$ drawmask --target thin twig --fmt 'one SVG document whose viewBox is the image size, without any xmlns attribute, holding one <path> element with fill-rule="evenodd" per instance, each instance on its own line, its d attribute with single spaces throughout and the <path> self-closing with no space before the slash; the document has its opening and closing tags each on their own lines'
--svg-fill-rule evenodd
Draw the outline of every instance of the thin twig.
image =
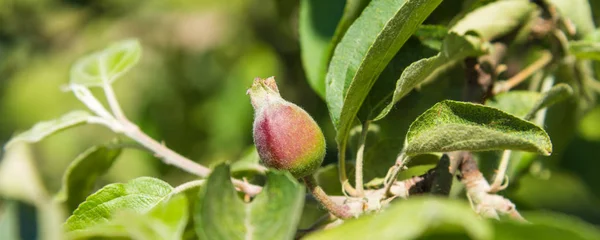
<svg viewBox="0 0 600 240">
<path fill-rule="evenodd" d="M 409 157 L 405 155 L 404 151 L 403 150 L 397 158 L 394 166 L 392 166 L 388 172 L 388 176 L 386 176 L 384 188 L 384 193 L 386 196 L 390 196 L 394 195 L 390 192 L 390 190 L 393 184 L 396 180 L 402 167 L 409 159 Z"/>
<path fill-rule="evenodd" d="M 180 193 L 199 186 L 203 185 L 205 182 L 204 178 L 199 180 L 195 180 L 184 183 L 174 188 L 169 195 L 169 196 L 173 196 Z"/>
<path fill-rule="evenodd" d="M 503 185 L 503 182 L 508 178 L 504 176 L 508 167 L 508 163 L 509 163 L 512 151 L 510 150 L 505 150 L 502 155 L 499 167 L 493 182 L 492 183 L 490 187 L 489 193 L 495 193 L 505 189 L 507 187 L 507 183 Z"/>
<path fill-rule="evenodd" d="M 504 150 L 497 173 L 494 180 L 491 185 L 489 192 L 491 193 L 495 193 L 505 189 L 508 185 L 508 177 L 505 175 L 510 161 L 510 157 L 512 152 L 511 150 Z M 535 116 L 535 123 L 540 126 L 542 126 L 545 119 L 547 108 L 545 108 L 538 111 L 537 114 L 533 112 L 528 113 L 524 118 L 526 120 L 532 120 Z M 553 75 L 549 75 L 543 80 L 541 90 L 542 93 L 550 90 L 554 84 L 554 79 Z M 506 179 L 506 183 L 502 184 L 504 183 Z"/>
<path fill-rule="evenodd" d="M 316 181 L 312 175 L 302 178 L 304 181 L 307 187 L 315 198 L 331 213 L 337 217 L 341 219 L 348 219 L 354 216 L 348 211 L 348 207 L 344 205 L 340 205 L 336 203 L 325 193 L 321 187 L 317 185 Z"/>
<path fill-rule="evenodd" d="M 105 81 L 103 88 L 107 101 L 116 119 L 121 122 L 126 121 L 127 121 L 127 119 L 124 114 L 118 102 L 115 94 L 112 87 L 111 87 L 110 83 L 106 82 Z"/>
<path fill-rule="evenodd" d="M 507 91 L 511 89 L 519 84 L 525 80 L 530 76 L 544 67 L 551 62 L 552 58 L 552 54 L 547 51 L 542 52 L 542 56 L 533 63 L 509 79 L 503 82 L 499 82 L 497 86 L 493 89 L 494 94 L 498 94 L 498 93 Z"/>
<path fill-rule="evenodd" d="M 365 144 L 366 144 L 366 139 L 368 134 L 368 130 L 370 122 L 369 120 L 368 120 L 363 123 L 362 127 L 361 134 L 359 141 L 359 146 L 357 152 L 356 160 L 355 177 L 356 177 L 355 184 L 357 192 L 357 195 L 360 197 L 364 196 L 363 173 L 363 165 L 364 161 L 363 160 Z"/>
<path fill-rule="evenodd" d="M 357 191 L 350 184 L 346 173 L 345 156 L 346 143 L 343 143 L 343 145 L 339 145 L 339 158 L 338 163 L 339 165 L 338 172 L 341 184 L 342 184 L 343 191 L 350 195 L 351 196 L 357 196 Z"/>
</svg>

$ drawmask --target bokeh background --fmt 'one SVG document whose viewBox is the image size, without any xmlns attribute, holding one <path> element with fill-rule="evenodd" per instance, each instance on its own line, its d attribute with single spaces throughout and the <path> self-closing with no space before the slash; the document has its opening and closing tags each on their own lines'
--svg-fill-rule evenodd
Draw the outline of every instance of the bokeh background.
<svg viewBox="0 0 600 240">
<path fill-rule="evenodd" d="M 324 129 L 328 142 L 327 163 L 335 162 L 336 156 L 334 133 L 324 101 L 315 94 L 307 83 L 301 60 L 298 38 L 298 0 L 168 0 L 101 0 L 0 0 L 0 146 L 16 132 L 26 130 L 38 121 L 53 119 L 72 109 L 86 109 L 71 93 L 60 90 L 68 81 L 69 68 L 76 59 L 92 51 L 100 49 L 115 41 L 130 38 L 138 38 L 144 48 L 140 63 L 113 85 L 127 116 L 153 138 L 164 141 L 167 146 L 189 158 L 209 166 L 226 161 L 235 161 L 253 147 L 251 134 L 253 113 L 246 91 L 255 77 L 276 76 L 283 97 L 306 109 Z M 568 213 L 600 225 L 600 107 L 595 107 L 576 125 L 572 136 L 564 137 L 566 144 L 553 160 L 541 163 L 524 176 L 506 193 L 522 210 L 541 209 Z M 61 176 L 69 162 L 90 146 L 110 141 L 118 136 L 102 126 L 89 125 L 66 130 L 34 145 L 35 158 L 47 188 L 52 194 L 59 189 Z M 166 165 L 145 151 L 125 149 L 117 162 L 102 179 L 102 183 L 121 182 L 140 176 L 159 177 L 175 185 L 193 178 L 177 169 Z M 456 13 L 463 9 L 463 1 L 447 0 L 425 22 L 432 24 L 447 24 Z M 594 0 L 592 4 L 596 25 L 600 23 L 600 1 Z M 401 116 L 402 107 L 396 107 L 394 115 Z M 332 4 L 344 4 L 339 0 L 334 0 Z"/>
</svg>

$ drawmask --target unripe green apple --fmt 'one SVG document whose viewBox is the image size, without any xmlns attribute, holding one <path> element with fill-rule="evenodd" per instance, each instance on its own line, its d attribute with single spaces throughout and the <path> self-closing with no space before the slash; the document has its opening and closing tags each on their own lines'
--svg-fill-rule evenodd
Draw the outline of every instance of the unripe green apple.
<svg viewBox="0 0 600 240">
<path fill-rule="evenodd" d="M 250 96 L 255 112 L 253 131 L 254 142 L 261 160 L 265 166 L 281 170 L 288 170 L 295 178 L 301 178 L 309 175 L 315 172 L 322 164 L 325 153 L 325 141 L 324 136 L 320 128 L 310 115 L 300 107 L 283 99 L 280 95 L 274 77 L 264 79 L 256 78 L 252 86 L 247 92 Z"/>
</svg>

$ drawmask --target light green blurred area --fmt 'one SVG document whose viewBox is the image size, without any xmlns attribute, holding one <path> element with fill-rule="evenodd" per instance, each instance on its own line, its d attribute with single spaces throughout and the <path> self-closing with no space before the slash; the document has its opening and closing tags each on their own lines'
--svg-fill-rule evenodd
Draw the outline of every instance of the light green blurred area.
<svg viewBox="0 0 600 240">
<path fill-rule="evenodd" d="M 87 53 L 103 48 L 113 42 L 128 38 L 139 38 L 143 51 L 141 62 L 113 85 L 126 115 L 149 135 L 189 158 L 209 166 L 219 162 L 236 160 L 245 148 L 252 145 L 251 135 L 253 111 L 245 92 L 255 77 L 276 76 L 283 95 L 317 116 L 323 122 L 329 122 L 324 104 L 307 86 L 300 64 L 294 10 L 297 6 L 293 1 L 226 0 L 176 1 L 100 1 L 0 0 L 0 144 L 5 143 L 15 133 L 26 130 L 39 121 L 53 119 L 71 110 L 86 108 L 70 93 L 60 89 L 68 83 L 69 70 L 72 63 Z M 49 191 L 54 192 L 59 188 L 61 176 L 68 163 L 88 147 L 106 142 L 118 136 L 102 126 L 90 125 L 66 130 L 33 145 L 36 160 Z M 103 182 L 123 182 L 138 176 L 158 176 L 176 184 L 192 177 L 164 164 L 147 152 L 127 148 L 106 176 Z M 97 97 L 104 101 L 101 90 L 93 89 Z"/>
<path fill-rule="evenodd" d="M 337 155 L 334 139 L 335 134 L 325 104 L 309 87 L 301 62 L 298 40 L 298 0 L 141 0 L 0 0 L 0 146 L 15 133 L 26 130 L 39 121 L 56 118 L 72 110 L 86 108 L 71 93 L 62 91 L 61 87 L 68 83 L 69 69 L 76 59 L 119 40 L 134 38 L 140 39 L 143 50 L 141 62 L 113 85 L 126 115 L 150 136 L 185 156 L 207 166 L 239 159 L 246 150 L 253 147 L 251 134 L 253 113 L 246 91 L 255 77 L 276 76 L 282 96 L 307 110 L 325 131 L 328 149 L 325 164 L 334 163 Z M 549 210 L 570 213 L 596 224 L 600 223 L 600 185 L 600 107 L 596 106 L 578 123 L 574 137 L 566 137 L 564 149 L 552 154 L 558 161 L 552 162 L 547 158 L 537 158 L 539 169 L 530 169 L 518 180 L 511 179 L 510 188 L 501 193 L 509 197 L 522 210 Z M 449 70 L 435 82 L 420 89 L 399 102 L 387 118 L 377 123 L 382 129 L 368 137 L 366 156 L 375 160 L 366 163 L 366 174 L 383 177 L 394 158 L 382 159 L 377 153 L 392 151 L 394 156 L 399 151 L 409 124 L 420 114 L 436 102 L 462 93 L 464 72 L 460 65 Z M 58 191 L 64 169 L 77 155 L 93 145 L 105 143 L 119 136 L 102 126 L 90 125 L 66 130 L 32 145 L 35 160 L 49 194 Z M 174 186 L 194 177 L 182 171 L 164 164 L 150 153 L 136 149 L 125 149 L 99 186 L 112 182 L 125 182 L 139 176 L 155 176 L 165 180 Z M 445 1 L 425 23 L 430 24 L 446 24 L 461 8 L 453 1 Z M 492 159 L 480 159 L 480 165 L 490 164 L 485 175 L 492 178 L 500 153 Z M 434 165 L 416 166 L 404 173 L 406 178 L 423 173 Z M 596 22 L 600 21 L 600 0 L 591 1 Z M 314 205 L 307 205 L 307 209 L 316 218 L 319 212 Z M 326 191 L 339 190 L 338 182 L 332 181 Z M 337 180 L 336 171 L 331 165 L 327 176 Z M 99 99 L 104 101 L 101 90 L 93 89 Z M 354 157 L 353 153 L 348 156 L 350 166 Z M 302 226 L 308 226 L 310 222 L 305 220 Z M 457 187 L 457 195 L 464 196 Z"/>
</svg>

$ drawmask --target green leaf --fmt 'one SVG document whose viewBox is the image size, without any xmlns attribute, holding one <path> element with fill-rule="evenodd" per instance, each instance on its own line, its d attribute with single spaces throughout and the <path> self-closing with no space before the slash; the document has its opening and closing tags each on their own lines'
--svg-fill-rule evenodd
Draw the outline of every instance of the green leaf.
<svg viewBox="0 0 600 240">
<path fill-rule="evenodd" d="M 460 36 L 452 32 L 448 34 L 443 43 L 441 52 L 435 56 L 417 61 L 409 65 L 402 73 L 396 84 L 391 101 L 387 105 L 374 119 L 374 121 L 380 120 L 388 114 L 397 102 L 417 86 L 426 81 L 431 77 L 435 75 L 435 71 L 452 64 L 465 58 L 471 56 L 475 56 L 483 54 L 484 52 L 481 48 L 480 44 L 476 43 L 477 39 L 471 36 Z"/>
<path fill-rule="evenodd" d="M 378 76 L 402 46 L 431 12 L 437 7 L 441 0 L 426 1 L 422 0 L 373 0 L 364 10 L 348 30 L 336 48 L 329 66 L 326 82 L 326 99 L 331 117 L 337 132 L 336 140 L 340 146 L 340 151 L 344 151 L 348 134 L 358 111 Z"/>
<path fill-rule="evenodd" d="M 538 111 L 544 108 L 546 108 L 554 104 L 564 100 L 573 95 L 573 89 L 568 85 L 564 83 L 559 83 L 546 92 L 544 92 L 541 98 L 534 105 L 528 113 L 524 118 L 524 119 L 528 120 L 533 118 Z"/>
<path fill-rule="evenodd" d="M 68 113 L 64 115 L 57 119 L 46 121 L 40 122 L 36 124 L 30 129 L 14 137 L 5 145 L 5 149 L 9 148 L 13 145 L 18 142 L 25 142 L 32 143 L 37 142 L 48 136 L 57 132 L 77 125 L 86 122 L 92 114 L 82 110 L 76 110 Z"/>
<path fill-rule="evenodd" d="M 503 1 L 499 1 L 488 4 L 473 11 L 457 22 L 450 30 L 462 35 L 470 31 L 476 32 L 484 41 L 488 41 L 504 35 L 523 25 L 530 17 L 536 8 L 536 5 L 528 1 L 514 0 L 507 0 Z"/>
<path fill-rule="evenodd" d="M 342 225 L 332 229 L 314 233 L 305 238 L 311 240 L 328 239 L 414 239 L 435 233 L 452 232 L 457 232 L 466 233 L 470 239 L 490 239 L 492 232 L 488 223 L 477 216 L 465 202 L 455 200 L 429 197 L 416 197 L 397 202 L 381 213 L 373 215 L 364 216 L 360 218 L 349 220 Z"/>
<path fill-rule="evenodd" d="M 168 201 L 160 203 L 146 214 L 141 214 L 133 212 L 124 212 L 118 215 L 118 222 L 125 226 L 130 235 L 134 239 L 145 240 L 156 239 L 154 240 L 171 239 L 181 239 L 189 217 L 188 206 L 188 202 L 186 197 L 182 195 L 177 195 Z"/>
<path fill-rule="evenodd" d="M 131 180 L 127 183 L 117 183 L 108 185 L 91 195 L 74 211 L 73 215 L 68 218 L 65 224 L 65 229 L 69 231 L 85 229 L 95 225 L 108 222 L 114 215 L 116 211 L 128 210 L 139 213 L 143 213 L 154 207 L 158 203 L 171 193 L 172 187 L 164 181 L 158 179 L 147 177 L 142 177 Z"/>
<path fill-rule="evenodd" d="M 122 40 L 124 41 L 117 42 L 100 51 L 91 54 L 77 61 L 71 69 L 70 78 L 70 83 L 91 87 L 96 86 L 102 86 L 105 84 L 111 84 L 118 78 L 124 74 L 139 61 L 141 54 L 141 46 L 137 40 Z"/>
<path fill-rule="evenodd" d="M 71 231 L 68 235 L 68 239 L 83 239 L 97 237 L 126 237 L 138 240 L 182 239 L 183 232 L 188 220 L 188 202 L 186 197 L 182 195 L 177 195 L 172 198 L 158 204 L 148 212 L 144 214 L 128 211 L 119 212 L 115 214 L 114 219 L 107 223 L 96 225 L 86 229 Z"/>
<path fill-rule="evenodd" d="M 499 109 L 503 111 L 521 118 L 525 117 L 531 110 L 534 106 L 537 101 L 542 98 L 542 94 L 538 92 L 533 91 L 515 90 L 510 91 L 501 93 L 486 101 L 485 105 Z"/>
<path fill-rule="evenodd" d="M 342 39 L 342 38 L 353 23 L 372 0 L 346 0 L 346 4 L 344 8 L 343 14 L 337 26 L 333 39 L 332 39 L 328 55 L 330 58 L 332 52 Z"/>
<path fill-rule="evenodd" d="M 582 40 L 580 41 L 570 41 L 568 45 L 570 53 L 574 55 L 576 57 L 580 59 L 589 59 L 593 60 L 600 61 L 600 42 L 594 42 Z"/>
<path fill-rule="evenodd" d="M 503 240 L 533 239 L 561 240 L 565 239 L 582 240 L 587 240 L 600 239 L 600 231 L 592 225 L 581 220 L 566 216 L 566 215 L 550 213 L 532 213 L 530 214 L 525 214 L 526 219 L 532 223 L 524 223 L 509 221 L 497 221 L 493 222 L 495 230 L 495 239 Z"/>
<path fill-rule="evenodd" d="M 72 212 L 78 207 L 81 202 L 85 201 L 86 197 L 93 191 L 96 181 L 100 176 L 107 172 L 121 152 L 121 148 L 112 144 L 105 144 L 92 147 L 79 155 L 67 168 L 63 176 L 61 189 L 55 197 L 57 201 L 65 203 L 69 211 Z"/>
<path fill-rule="evenodd" d="M 332 0 L 328 1 L 314 0 L 303 0 L 300 2 L 299 25 L 299 32 L 302 61 L 309 84 L 318 95 L 325 99 L 325 77 L 329 60 L 331 56 L 331 43 L 336 30 L 337 24 L 341 19 L 345 3 L 345 0 Z"/>
<path fill-rule="evenodd" d="M 446 152 L 463 150 L 472 151 L 502 150 L 507 149 L 535 152 L 545 155 L 550 155 L 552 151 L 552 145 L 549 137 L 543 129 L 530 122 L 526 121 L 497 109 L 476 104 L 446 100 L 435 105 L 420 116 L 412 123 L 407 134 L 405 150 L 408 155 L 415 155 L 434 152 Z"/>
<path fill-rule="evenodd" d="M 218 165 L 208 179 L 205 187 L 201 190 L 194 217 L 196 231 L 201 239 L 293 239 L 301 213 L 304 200 L 304 188 L 288 173 L 273 171 L 267 172 L 267 184 L 260 194 L 255 197 L 249 204 L 241 200 L 231 183 L 229 167 L 225 165 Z"/>
<path fill-rule="evenodd" d="M 418 38 L 423 44 L 433 49 L 440 51 L 442 47 L 442 44 L 448 32 L 448 28 L 444 26 L 440 25 L 421 25 L 413 35 Z"/>
</svg>

